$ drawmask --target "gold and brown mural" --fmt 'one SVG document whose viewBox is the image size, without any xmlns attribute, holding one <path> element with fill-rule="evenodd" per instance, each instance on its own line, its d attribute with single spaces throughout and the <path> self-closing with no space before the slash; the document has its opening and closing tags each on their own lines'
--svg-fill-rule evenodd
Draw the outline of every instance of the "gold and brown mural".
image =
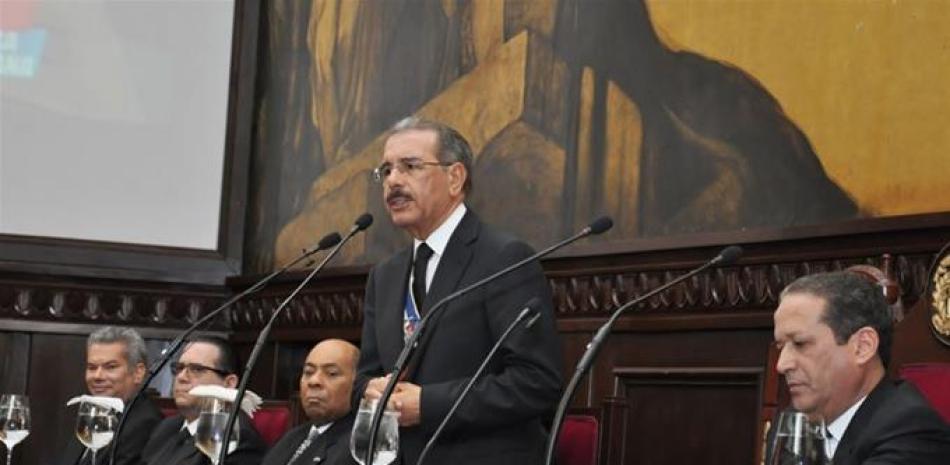
<svg viewBox="0 0 950 465">
<path fill-rule="evenodd" d="M 246 254 L 249 272 L 263 272 L 289 259 L 328 231 L 345 229 L 360 212 L 371 211 L 378 222 L 345 251 L 346 263 L 373 263 L 408 243 L 405 235 L 391 227 L 369 173 L 379 162 L 385 129 L 406 115 L 415 114 L 448 122 L 467 136 L 477 154 L 471 205 L 483 217 L 542 246 L 573 231 L 599 213 L 612 214 L 617 224 L 607 241 L 821 224 L 849 219 L 950 210 L 950 197 L 941 195 L 943 179 L 950 171 L 950 86 L 945 85 L 950 60 L 949 3 L 936 1 L 632 0 L 278 0 L 266 2 L 261 21 L 263 36 L 249 239 Z"/>
</svg>

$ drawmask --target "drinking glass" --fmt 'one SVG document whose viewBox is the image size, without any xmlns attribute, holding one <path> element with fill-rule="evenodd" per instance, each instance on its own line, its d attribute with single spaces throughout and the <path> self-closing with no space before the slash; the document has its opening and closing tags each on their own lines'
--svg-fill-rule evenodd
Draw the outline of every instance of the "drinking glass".
<svg viewBox="0 0 950 465">
<path fill-rule="evenodd" d="M 386 410 L 383 415 L 376 438 L 375 450 L 373 465 L 388 465 L 396 459 L 399 443 L 398 411 Z M 355 460 L 362 465 L 366 465 L 365 462 L 372 418 L 378 405 L 377 400 L 362 399 L 357 413 L 350 439 L 350 451 Z"/>
<path fill-rule="evenodd" d="M 775 432 L 770 449 L 770 456 L 769 465 L 830 465 L 831 461 L 826 442 L 827 433 L 824 421 L 820 419 L 810 420 L 806 414 L 792 410 L 782 411 L 774 424 Z"/>
<path fill-rule="evenodd" d="M 0 440 L 5 444 L 7 451 L 7 465 L 12 464 L 12 453 L 13 447 L 24 439 L 29 435 L 30 423 L 30 412 L 28 399 L 26 396 L 13 394 L 5 394 L 0 397 Z"/>
<path fill-rule="evenodd" d="M 92 463 L 97 464 L 96 455 L 97 451 L 112 442 L 118 423 L 118 413 L 111 408 L 89 402 L 80 402 L 76 426 L 76 435 L 78 439 L 91 453 Z"/>
<path fill-rule="evenodd" d="M 218 465 L 226 424 L 233 407 L 233 403 L 216 398 L 207 397 L 198 399 L 200 410 L 195 437 L 195 446 L 211 460 L 212 464 Z M 229 439 L 229 451 L 236 449 L 239 441 L 239 423 L 236 421 Z"/>
</svg>

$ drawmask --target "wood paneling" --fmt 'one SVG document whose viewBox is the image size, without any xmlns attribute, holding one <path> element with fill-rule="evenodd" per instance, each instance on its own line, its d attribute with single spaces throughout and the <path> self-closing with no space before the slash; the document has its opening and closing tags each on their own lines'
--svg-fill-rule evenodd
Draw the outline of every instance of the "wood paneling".
<svg viewBox="0 0 950 465">
<path fill-rule="evenodd" d="M 627 431 L 623 444 L 627 457 L 636 457 L 635 463 L 663 464 L 676 465 L 687 463 L 701 463 L 715 465 L 751 464 L 753 457 L 762 375 L 761 367 L 741 368 L 619 368 L 614 369 L 619 389 L 628 402 Z"/>
<path fill-rule="evenodd" d="M 31 400 L 32 420 L 33 424 L 30 437 L 19 446 L 25 448 L 21 463 L 32 464 L 53 464 L 66 441 L 72 435 L 75 422 L 75 410 L 65 407 L 66 400 L 77 395 L 86 393 L 84 378 L 85 366 L 85 337 L 76 335 L 35 334 L 31 336 L 31 358 L 27 392 Z"/>
</svg>

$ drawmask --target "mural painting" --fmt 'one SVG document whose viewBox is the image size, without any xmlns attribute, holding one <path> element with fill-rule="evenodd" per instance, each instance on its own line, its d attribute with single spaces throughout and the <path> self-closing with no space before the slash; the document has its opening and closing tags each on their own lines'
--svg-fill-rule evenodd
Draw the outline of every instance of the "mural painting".
<svg viewBox="0 0 950 465">
<path fill-rule="evenodd" d="M 796 74 L 778 78 L 771 61 L 783 62 L 782 42 L 766 40 L 799 16 L 783 14 L 801 7 L 794 2 L 594 0 L 382 1 L 317 0 L 268 2 L 262 21 L 265 38 L 252 186 L 252 217 L 246 254 L 250 272 L 265 272 L 293 257 L 329 230 L 346 230 L 359 212 L 370 211 L 379 221 L 344 252 L 345 264 L 373 263 L 405 245 L 409 239 L 390 225 L 370 172 L 379 162 L 387 127 L 411 113 L 449 123 L 467 136 L 476 154 L 474 190 L 468 204 L 482 216 L 542 246 L 572 232 L 600 213 L 612 214 L 617 224 L 605 241 L 811 225 L 863 217 L 947 210 L 950 202 L 916 204 L 913 195 L 884 207 L 873 199 L 894 186 L 881 180 L 876 191 L 863 176 L 846 186 L 839 179 L 848 179 L 848 143 L 826 143 L 827 132 L 815 128 L 853 123 L 823 120 L 806 102 L 834 100 L 839 73 L 823 54 L 846 54 L 863 44 L 838 39 L 810 44 L 815 66 L 828 72 L 828 92 L 822 93 L 821 72 L 808 69 L 810 95 L 798 90 Z M 813 2 L 827 13 L 827 24 L 888 23 L 894 11 L 871 18 L 876 2 Z M 876 157 L 886 156 L 887 144 L 856 144 Z M 815 146 L 806 127 L 821 133 L 828 153 Z M 884 40 L 903 31 L 895 28 L 872 34 L 868 40 Z M 790 104 L 775 94 L 773 86 L 794 101 Z M 933 142 L 950 149 L 950 138 Z M 789 52 L 793 66 L 803 55 Z M 872 166 L 883 176 L 889 165 Z M 829 166 L 846 167 L 838 173 L 829 173 Z M 945 105 L 938 117 L 948 119 Z"/>
</svg>

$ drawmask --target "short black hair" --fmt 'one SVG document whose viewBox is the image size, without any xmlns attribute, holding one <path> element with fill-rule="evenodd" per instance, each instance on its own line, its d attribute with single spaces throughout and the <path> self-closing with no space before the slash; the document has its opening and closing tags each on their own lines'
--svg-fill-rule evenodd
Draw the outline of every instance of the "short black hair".
<svg viewBox="0 0 950 465">
<path fill-rule="evenodd" d="M 219 352 L 219 356 L 215 368 L 229 374 L 234 374 L 241 378 L 241 370 L 238 358 L 236 353 L 228 342 L 223 338 L 215 336 L 195 336 L 188 339 L 188 345 L 195 343 L 203 343 L 212 345 L 218 348 Z"/>
<path fill-rule="evenodd" d="M 808 275 L 795 280 L 782 291 L 782 298 L 789 294 L 809 294 L 823 299 L 826 304 L 821 320 L 830 327 L 838 344 L 844 344 L 859 328 L 870 327 L 877 332 L 879 339 L 878 354 L 885 368 L 889 365 L 893 338 L 893 323 L 891 311 L 885 300 L 884 291 L 881 287 L 853 273 L 841 271 Z"/>
</svg>

